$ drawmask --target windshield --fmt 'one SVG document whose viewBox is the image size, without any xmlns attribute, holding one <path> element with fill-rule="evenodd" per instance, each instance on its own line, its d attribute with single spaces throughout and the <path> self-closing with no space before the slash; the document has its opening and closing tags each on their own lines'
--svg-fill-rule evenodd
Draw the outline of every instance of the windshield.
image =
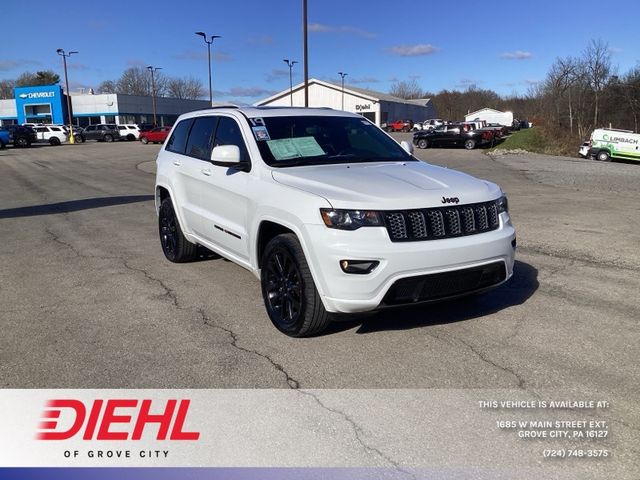
<svg viewBox="0 0 640 480">
<path fill-rule="evenodd" d="M 341 163 L 391 161 L 410 161 L 414 160 L 403 148 L 367 120 L 362 118 L 335 116 L 290 116 L 286 117 L 253 118 L 249 121 L 262 157 L 268 165 L 279 167 Z"/>
</svg>

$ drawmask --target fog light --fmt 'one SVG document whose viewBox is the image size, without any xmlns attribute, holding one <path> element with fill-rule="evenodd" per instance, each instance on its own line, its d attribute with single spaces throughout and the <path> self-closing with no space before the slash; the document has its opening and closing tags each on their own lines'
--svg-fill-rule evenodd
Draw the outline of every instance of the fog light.
<svg viewBox="0 0 640 480">
<path fill-rule="evenodd" d="M 340 263 L 341 268 L 345 273 L 354 274 L 367 274 L 371 272 L 379 265 L 379 261 L 359 260 L 342 260 L 338 263 Z"/>
</svg>

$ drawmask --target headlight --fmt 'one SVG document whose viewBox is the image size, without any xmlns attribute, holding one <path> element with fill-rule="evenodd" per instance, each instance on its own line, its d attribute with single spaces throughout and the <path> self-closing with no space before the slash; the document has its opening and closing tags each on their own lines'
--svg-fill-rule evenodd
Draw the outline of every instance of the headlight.
<svg viewBox="0 0 640 480">
<path fill-rule="evenodd" d="M 346 230 L 355 230 L 364 226 L 383 226 L 382 216 L 376 211 L 353 210 L 331 209 L 324 208 L 320 210 L 323 221 L 327 227 Z"/>
<path fill-rule="evenodd" d="M 501 196 L 497 201 L 497 205 L 498 213 L 508 212 L 508 200 L 506 196 L 506 195 Z"/>
</svg>

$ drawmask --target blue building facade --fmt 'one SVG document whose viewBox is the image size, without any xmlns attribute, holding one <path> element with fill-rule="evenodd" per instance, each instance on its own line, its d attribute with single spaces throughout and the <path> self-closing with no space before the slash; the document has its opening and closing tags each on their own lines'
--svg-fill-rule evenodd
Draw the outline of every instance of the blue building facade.
<svg viewBox="0 0 640 480">
<path fill-rule="evenodd" d="M 66 97 L 60 85 L 47 85 L 41 86 L 19 87 L 15 88 L 15 99 L 17 120 L 19 124 L 26 123 L 68 123 Z"/>
</svg>

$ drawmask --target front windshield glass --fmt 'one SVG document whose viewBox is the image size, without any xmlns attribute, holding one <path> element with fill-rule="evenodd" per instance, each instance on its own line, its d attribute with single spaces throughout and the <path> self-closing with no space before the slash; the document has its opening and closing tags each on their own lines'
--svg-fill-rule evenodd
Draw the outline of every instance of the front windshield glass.
<svg viewBox="0 0 640 480">
<path fill-rule="evenodd" d="M 249 122 L 263 159 L 267 164 L 277 167 L 342 163 L 393 161 L 409 161 L 414 160 L 402 147 L 364 118 L 333 116 L 288 116 L 284 117 L 250 118 Z"/>
</svg>

